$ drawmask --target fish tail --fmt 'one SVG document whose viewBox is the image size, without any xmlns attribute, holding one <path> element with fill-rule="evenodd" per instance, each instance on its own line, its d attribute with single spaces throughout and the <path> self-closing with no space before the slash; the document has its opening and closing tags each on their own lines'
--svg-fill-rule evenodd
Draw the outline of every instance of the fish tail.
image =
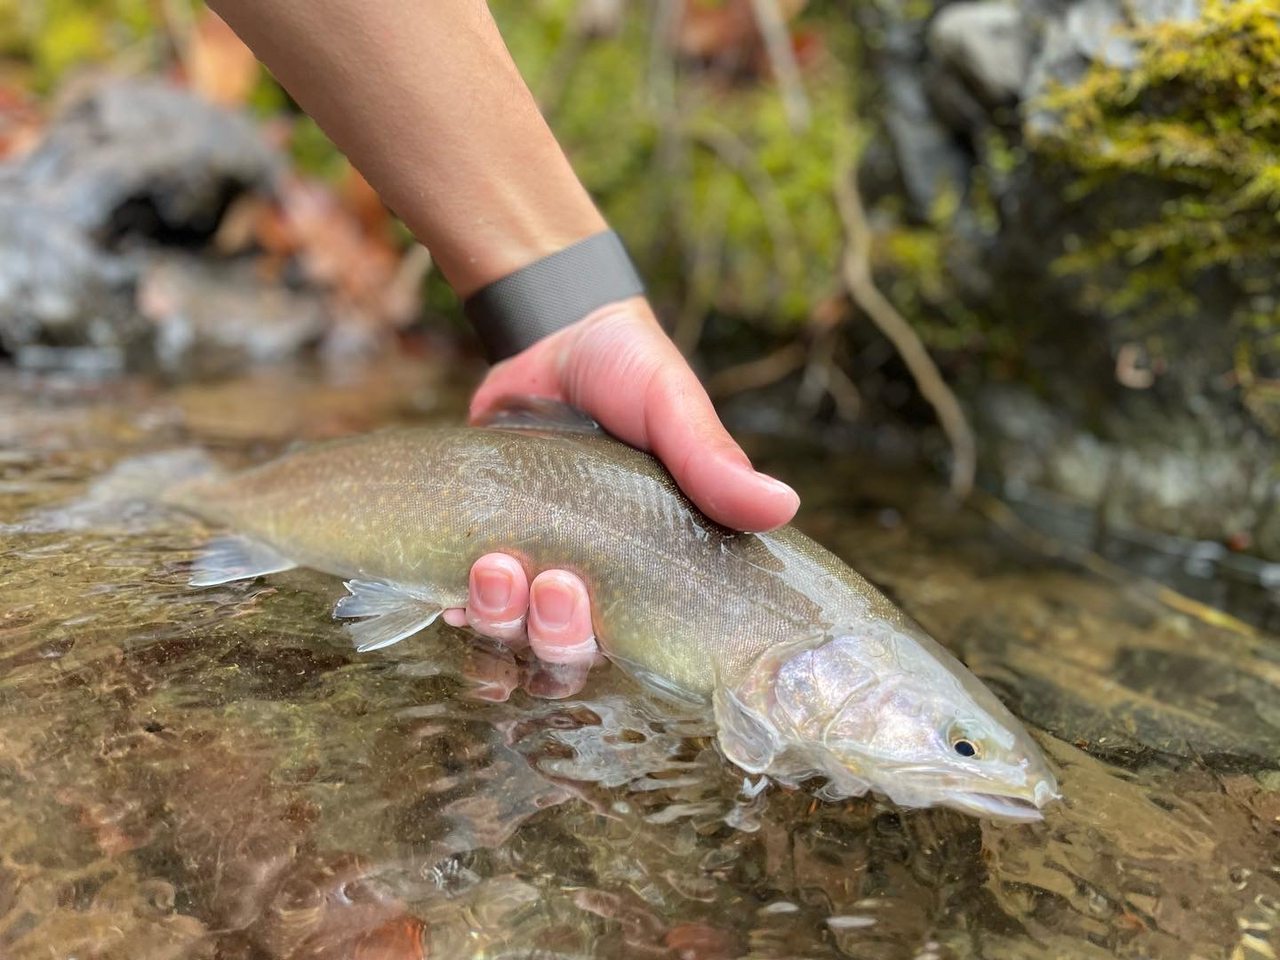
<svg viewBox="0 0 1280 960">
<path fill-rule="evenodd" d="M 171 497 L 174 493 L 221 474 L 221 469 L 207 453 L 195 448 L 185 448 L 126 459 L 92 481 L 82 496 L 72 501 L 38 511 L 24 519 L 18 526 L 30 531 L 126 529 L 140 531 L 157 526 L 164 513 L 163 507 L 180 505 Z"/>
<path fill-rule="evenodd" d="M 87 496 L 105 502 L 140 501 L 162 504 L 171 503 L 181 491 L 190 486 L 222 475 L 222 469 L 206 452 L 198 448 L 184 448 L 126 459 L 92 483 Z"/>
</svg>

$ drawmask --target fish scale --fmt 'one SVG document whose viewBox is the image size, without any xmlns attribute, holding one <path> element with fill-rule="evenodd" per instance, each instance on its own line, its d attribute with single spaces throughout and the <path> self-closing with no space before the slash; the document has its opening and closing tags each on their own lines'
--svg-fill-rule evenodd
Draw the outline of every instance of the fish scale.
<svg viewBox="0 0 1280 960">
<path fill-rule="evenodd" d="M 351 594 L 336 613 L 368 618 L 352 628 L 362 649 L 374 649 L 420 630 L 444 607 L 465 605 L 470 567 L 481 555 L 501 550 L 517 558 L 531 577 L 547 569 L 566 569 L 581 577 L 591 597 L 594 630 L 603 651 L 638 678 L 667 692 L 712 701 L 724 753 L 750 772 L 768 772 L 783 780 L 820 770 L 848 794 L 878 789 L 905 803 L 948 802 L 974 811 L 1029 818 L 1016 803 L 1039 805 L 1055 788 L 1038 750 L 1014 717 L 973 675 L 848 565 L 790 526 L 765 534 L 740 534 L 712 523 L 693 506 L 658 461 L 597 431 L 526 415 L 518 426 L 400 429 L 316 445 L 237 475 L 190 482 L 169 492 L 168 502 L 233 530 L 253 546 L 232 565 L 236 576 L 300 565 L 348 578 Z M 790 657 L 804 654 L 816 678 L 807 701 L 778 708 L 775 682 Z M 815 742 L 814 731 L 830 731 L 838 714 L 840 731 L 866 731 L 867 744 L 884 740 L 877 730 L 903 730 L 891 758 L 873 756 L 858 742 Z M 979 762 L 949 754 L 959 729 L 992 744 L 1014 743 L 1017 750 Z M 850 715 L 849 691 L 872 682 L 894 697 L 866 697 L 876 710 L 903 712 L 902 717 Z M 925 753 L 935 757 L 937 783 L 922 787 Z M 902 697 L 915 698 L 908 710 L 894 705 Z M 894 766 L 917 772 L 894 778 Z"/>
</svg>

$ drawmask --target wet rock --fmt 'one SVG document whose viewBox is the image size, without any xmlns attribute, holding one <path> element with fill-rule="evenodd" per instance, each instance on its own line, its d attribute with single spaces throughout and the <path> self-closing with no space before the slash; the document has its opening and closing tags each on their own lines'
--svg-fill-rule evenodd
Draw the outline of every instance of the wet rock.
<svg viewBox="0 0 1280 960">
<path fill-rule="evenodd" d="M 35 150 L 0 168 L 0 349 L 22 366 L 99 373 L 156 369 L 178 376 L 219 374 L 287 359 L 316 344 L 335 324 L 320 286 L 295 284 L 279 262 L 270 276 L 247 258 L 228 258 L 213 252 L 211 241 L 232 201 L 250 195 L 270 201 L 283 163 L 246 117 L 207 103 L 188 91 L 161 82 L 133 80 L 104 84 L 73 104 L 51 123 Z"/>
<path fill-rule="evenodd" d="M 47 209 L 33 203 L 0 197 L 0 346 L 25 366 L 40 366 L 50 350 L 78 350 L 81 357 L 96 357 L 96 364 L 110 370 L 124 365 L 125 354 L 138 348 L 146 339 L 145 323 L 132 310 L 134 271 L 130 263 L 107 255 L 95 247 L 84 234 Z"/>
<path fill-rule="evenodd" d="M 967 176 L 964 163 L 958 162 L 952 134 L 920 108 L 924 100 L 922 93 L 912 80 L 891 87 L 894 112 L 887 120 L 888 131 L 901 160 L 899 166 L 904 186 L 918 214 L 923 218 L 945 192 L 959 192 L 966 182 Z"/>
<path fill-rule="evenodd" d="M 130 80 L 109 83 L 95 89 L 56 118 L 35 150 L 0 172 L 0 193 L 27 197 L 102 240 L 113 242 L 131 236 L 184 240 L 205 238 L 213 232 L 231 199 L 248 190 L 266 190 L 282 165 L 278 157 L 264 142 L 246 117 L 217 107 L 184 90 L 159 81 Z"/>
<path fill-rule="evenodd" d="M 1142 49 L 1134 30 L 1207 16 L 1199 0 L 940 0 L 923 20 L 890 9 L 868 25 L 888 39 L 872 51 L 872 66 L 888 95 L 879 101 L 887 142 L 911 219 L 920 220 L 945 192 L 959 203 L 948 225 L 940 228 L 948 292 L 1016 344 L 962 388 L 978 419 L 988 474 L 1009 484 L 1039 488 L 1097 510 L 1110 522 L 1219 543 L 1247 541 L 1251 552 L 1280 559 L 1280 495 L 1273 480 L 1280 424 L 1268 402 L 1228 378 L 1246 354 L 1258 381 L 1276 376 L 1270 347 L 1248 333 L 1249 320 L 1274 313 L 1274 279 L 1235 256 L 1218 268 L 1187 271 L 1181 281 L 1152 279 L 1163 248 L 1134 239 L 1183 229 L 1165 213 L 1196 190 L 1186 182 L 1113 163 L 1104 132 L 1078 161 L 1072 151 L 1073 127 L 1046 95 L 1076 87 L 1093 67 L 1140 77 Z M 993 404 L 989 373 L 1008 376 L 1011 362 L 1035 387 L 1014 387 Z M 1024 421 L 1025 406 L 1038 404 L 1051 408 L 1053 424 L 1038 433 Z M 1188 306 L 1180 314 L 1155 286 L 1177 287 Z M 1205 93 L 1205 116 L 1219 109 Z M 1220 202 L 1220 192 L 1204 200 L 1207 210 Z M 1149 112 L 1173 107 L 1154 100 Z M 879 168 L 878 184 L 894 180 Z"/>
<path fill-rule="evenodd" d="M 957 142 L 956 134 L 936 116 L 930 106 L 925 80 L 910 48 L 886 54 L 882 73 L 886 97 L 884 121 L 901 185 L 910 203 L 913 217 L 925 221 L 944 195 L 960 196 L 967 190 L 969 161 Z"/>
<path fill-rule="evenodd" d="M 1267 518 L 1266 505 L 1280 498 L 1280 484 L 1269 469 L 1276 452 L 1244 422 L 1179 415 L 1166 421 L 1163 431 L 1143 430 L 1122 414 L 1103 424 L 1105 436 L 1080 430 L 1072 419 L 1025 392 L 995 388 L 982 395 L 977 414 L 996 439 L 989 452 L 1009 492 L 1017 496 L 1029 490 L 1073 490 L 1080 498 L 1098 504 L 1104 524 L 1161 530 L 1179 527 L 1185 536 L 1217 540 L 1222 529 L 1253 530 Z M 1232 449 L 1232 457 L 1217 455 L 1224 443 Z M 1216 498 L 1206 498 L 1205 490 L 1218 491 Z"/>
<path fill-rule="evenodd" d="M 1201 0 L 1129 0 L 1127 7 L 1130 16 L 1135 23 L 1143 25 L 1177 21 L 1193 20 L 1201 13 Z"/>
<path fill-rule="evenodd" d="M 985 101 L 993 105 L 1015 101 L 1024 84 L 1030 65 L 1032 36 L 1023 14 L 1014 4 L 991 0 L 950 4 L 943 8 L 933 20 L 927 33 L 927 45 L 933 56 L 946 65 L 956 70 L 972 83 Z"/>
<path fill-rule="evenodd" d="M 1066 30 L 1075 50 L 1089 60 L 1131 69 L 1136 63 L 1136 51 L 1132 39 L 1124 33 L 1129 22 L 1122 8 L 1112 0 L 1081 0 L 1068 8 L 1065 19 Z"/>
<path fill-rule="evenodd" d="M 251 260 L 222 261 L 170 255 L 152 257 L 145 269 L 138 290 L 138 309 L 154 326 L 154 354 L 160 368 L 171 373 L 209 375 L 282 360 L 319 341 L 330 323 L 323 299 L 315 290 L 296 290 L 262 277 Z"/>
</svg>

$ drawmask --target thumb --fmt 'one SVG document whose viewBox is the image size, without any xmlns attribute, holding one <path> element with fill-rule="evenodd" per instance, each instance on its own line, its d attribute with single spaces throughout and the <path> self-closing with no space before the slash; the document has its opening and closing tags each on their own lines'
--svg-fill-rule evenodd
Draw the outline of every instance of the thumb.
<svg viewBox="0 0 1280 960">
<path fill-rule="evenodd" d="M 636 317 L 631 311 L 616 311 L 583 328 L 569 347 L 562 380 L 569 400 L 596 418 L 605 428 L 630 444 L 651 451 L 663 462 L 687 496 L 711 519 L 734 530 L 767 531 L 791 520 L 799 506 L 799 497 L 789 486 L 754 470 L 744 452 L 723 427 L 706 392 L 685 360 L 651 316 Z"/>
</svg>

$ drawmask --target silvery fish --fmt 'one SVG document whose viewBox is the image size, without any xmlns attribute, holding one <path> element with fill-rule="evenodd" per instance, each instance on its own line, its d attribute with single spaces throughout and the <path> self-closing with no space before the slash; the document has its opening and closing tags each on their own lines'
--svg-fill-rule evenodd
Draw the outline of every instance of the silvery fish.
<svg viewBox="0 0 1280 960">
<path fill-rule="evenodd" d="M 350 629 L 361 651 L 393 644 L 428 626 L 445 608 L 466 605 L 469 567 L 481 555 L 499 550 L 519 558 L 530 576 L 557 567 L 579 574 L 590 593 L 595 634 L 606 655 L 638 680 L 667 694 L 710 702 L 723 755 L 743 769 L 790 785 L 818 774 L 827 778 L 824 795 L 837 798 L 877 791 L 903 806 L 945 805 L 981 815 L 1033 821 L 1057 794 L 1054 776 L 1025 728 L 975 676 L 849 566 L 791 526 L 764 534 L 742 534 L 715 525 L 695 508 L 656 459 L 614 440 L 579 413 L 533 400 L 507 409 L 484 428 L 407 428 L 319 444 L 234 476 L 191 481 L 169 490 L 165 501 L 235 532 L 212 543 L 197 563 L 192 584 L 209 585 L 303 566 L 345 578 L 348 594 L 337 603 L 334 616 L 353 619 Z"/>
</svg>

